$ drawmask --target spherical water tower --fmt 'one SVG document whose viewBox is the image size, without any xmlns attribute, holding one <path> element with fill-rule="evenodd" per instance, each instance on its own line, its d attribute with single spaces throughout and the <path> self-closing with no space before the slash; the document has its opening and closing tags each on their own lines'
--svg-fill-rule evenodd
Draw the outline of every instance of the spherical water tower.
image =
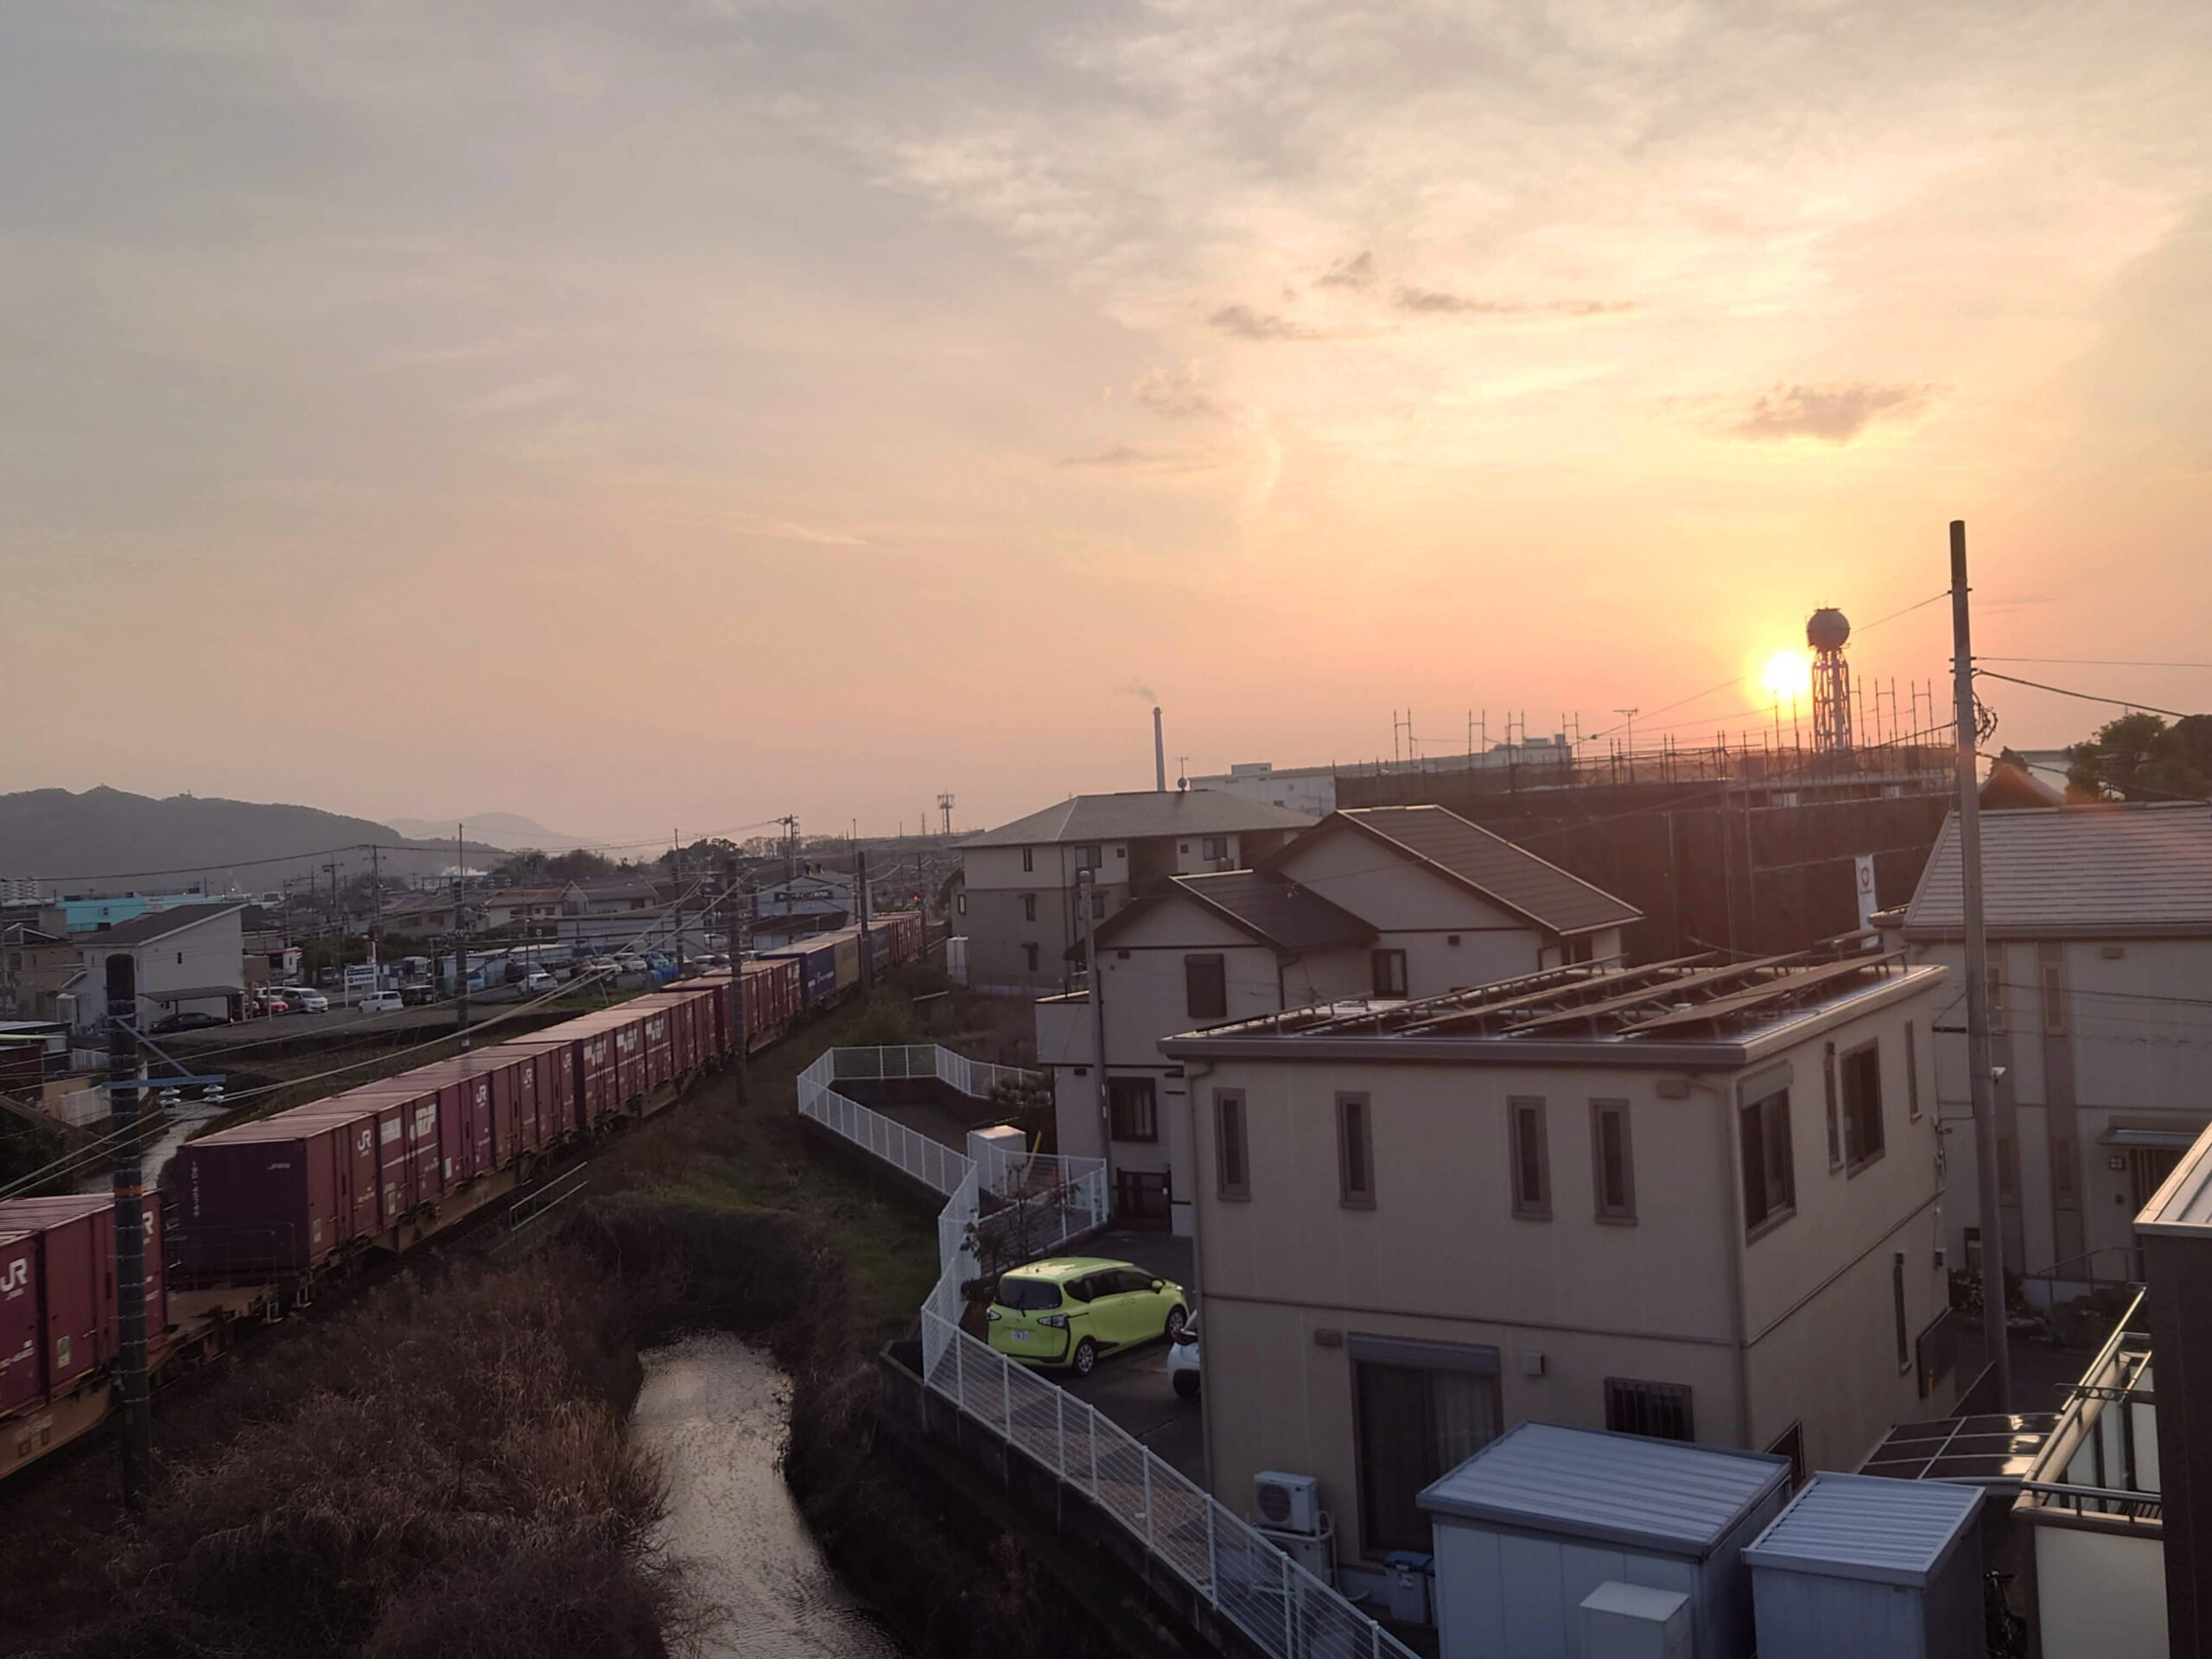
<svg viewBox="0 0 2212 1659">
<path fill-rule="evenodd" d="M 1823 607 L 1808 618 L 1805 634 L 1815 656 L 1811 672 L 1816 753 L 1847 753 L 1853 747 L 1849 668 L 1843 651 L 1851 633 L 1848 620 L 1840 609 Z"/>
</svg>

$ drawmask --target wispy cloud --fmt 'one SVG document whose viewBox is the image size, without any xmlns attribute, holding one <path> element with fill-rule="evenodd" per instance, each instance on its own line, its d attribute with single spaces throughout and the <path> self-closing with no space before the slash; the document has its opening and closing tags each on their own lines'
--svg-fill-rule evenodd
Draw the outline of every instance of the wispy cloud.
<svg viewBox="0 0 2212 1659">
<path fill-rule="evenodd" d="M 1062 457 L 1056 464 L 1061 467 L 1160 473 L 1184 473 L 1216 469 L 1224 463 L 1218 457 L 1198 452 L 1158 450 L 1128 445 L 1120 445 L 1096 454 Z"/>
<path fill-rule="evenodd" d="M 1131 395 L 1138 404 L 1157 414 L 1179 419 L 1217 417 L 1226 413 L 1222 405 L 1200 385 L 1198 364 L 1192 360 L 1173 372 L 1156 367 L 1140 378 L 1132 388 Z"/>
<path fill-rule="evenodd" d="M 1328 338 L 1326 332 L 1274 314 L 1259 312 L 1240 302 L 1218 308 L 1206 319 L 1211 327 L 1239 338 L 1257 340 L 1307 340 Z"/>
<path fill-rule="evenodd" d="M 1578 317 L 1627 313 L 1637 308 L 1634 302 L 1612 302 L 1581 299 L 1546 302 L 1498 301 L 1463 296 L 1440 290 L 1401 286 L 1395 292 L 1393 302 L 1398 309 L 1416 313 L 1457 315 L 1544 315 Z"/>
<path fill-rule="evenodd" d="M 1935 399 L 1937 389 L 1925 385 L 1848 382 L 1825 385 L 1778 385 L 1756 399 L 1745 414 L 1726 429 L 1732 435 L 1751 441 L 1773 441 L 1807 437 L 1838 445 L 1847 444 L 1878 423 L 1910 418 L 1924 411 Z"/>
<path fill-rule="evenodd" d="M 497 413 L 512 412 L 543 406 L 556 398 L 568 390 L 570 384 L 569 376 L 556 374 L 512 385 L 466 402 L 461 407 L 469 413 Z"/>
<path fill-rule="evenodd" d="M 1340 260 L 1316 280 L 1316 287 L 1361 289 L 1370 286 L 1378 279 L 1372 251 L 1363 251 L 1358 255 Z"/>
</svg>

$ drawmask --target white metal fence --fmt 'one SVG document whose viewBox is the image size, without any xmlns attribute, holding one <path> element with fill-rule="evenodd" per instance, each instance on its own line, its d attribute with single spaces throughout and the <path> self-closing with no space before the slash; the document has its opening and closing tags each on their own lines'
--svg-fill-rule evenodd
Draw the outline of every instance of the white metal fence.
<svg viewBox="0 0 2212 1659">
<path fill-rule="evenodd" d="M 1163 1564 L 1274 1659 L 1414 1659 L 1412 1652 L 1343 1596 L 1107 1417 L 1047 1379 L 1002 1357 L 961 1327 L 964 1285 L 981 1275 L 978 1241 L 988 1247 L 999 1217 L 1017 1215 L 1039 1254 L 1106 1219 L 1103 1160 L 1046 1157 L 993 1157 L 989 1169 L 835 1092 L 836 1079 L 933 1076 L 979 1096 L 1014 1070 L 969 1061 L 938 1047 L 830 1050 L 798 1079 L 799 1111 L 949 1196 L 938 1224 L 941 1274 L 920 1312 L 925 1382 L 1056 1477 L 1085 1494 Z M 1007 1202 L 986 1214 L 985 1193 Z"/>
</svg>

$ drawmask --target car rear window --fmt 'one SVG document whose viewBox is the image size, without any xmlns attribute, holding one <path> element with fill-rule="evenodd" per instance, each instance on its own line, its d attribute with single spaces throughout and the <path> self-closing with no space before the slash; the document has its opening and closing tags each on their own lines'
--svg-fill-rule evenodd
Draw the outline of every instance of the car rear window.
<svg viewBox="0 0 2212 1659">
<path fill-rule="evenodd" d="M 1062 1300 L 1058 1285 L 1046 1280 L 1009 1277 L 1001 1279 L 996 1298 L 1000 1305 L 1019 1312 L 1045 1311 L 1059 1306 Z"/>
</svg>

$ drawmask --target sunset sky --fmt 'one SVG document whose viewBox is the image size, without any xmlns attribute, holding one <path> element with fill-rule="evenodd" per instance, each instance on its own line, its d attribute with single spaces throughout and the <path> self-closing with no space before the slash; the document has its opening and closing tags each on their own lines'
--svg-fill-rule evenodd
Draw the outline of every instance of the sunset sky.
<svg viewBox="0 0 2212 1659">
<path fill-rule="evenodd" d="M 1461 747 L 1468 709 L 1596 731 L 1731 679 L 1725 690 L 1637 723 L 1686 740 L 1761 724 L 1764 666 L 1821 603 L 1868 623 L 1944 586 L 1946 520 L 1969 520 L 1983 650 L 2020 656 L 2211 661 L 2212 7 L 2199 3 L 1309 4 L 622 3 L 119 4 L 54 0 L 0 10 L 0 653 L 14 715 L 0 734 L 0 789 L 92 785 L 299 801 L 377 817 L 504 809 L 609 838 L 799 816 L 805 829 L 891 832 L 952 790 L 963 825 L 1002 821 L 1070 791 L 1150 786 L 1150 696 L 1193 771 L 1388 754 L 1395 707 L 1433 749 Z M 2026 665 L 2007 671 L 2184 710 L 2212 705 L 2212 672 Z M 1932 606 L 1864 635 L 1860 673 L 1924 681 L 1945 672 L 1948 616 Z M 2003 742 L 2059 744 L 2118 711 L 1992 685 Z"/>
</svg>

